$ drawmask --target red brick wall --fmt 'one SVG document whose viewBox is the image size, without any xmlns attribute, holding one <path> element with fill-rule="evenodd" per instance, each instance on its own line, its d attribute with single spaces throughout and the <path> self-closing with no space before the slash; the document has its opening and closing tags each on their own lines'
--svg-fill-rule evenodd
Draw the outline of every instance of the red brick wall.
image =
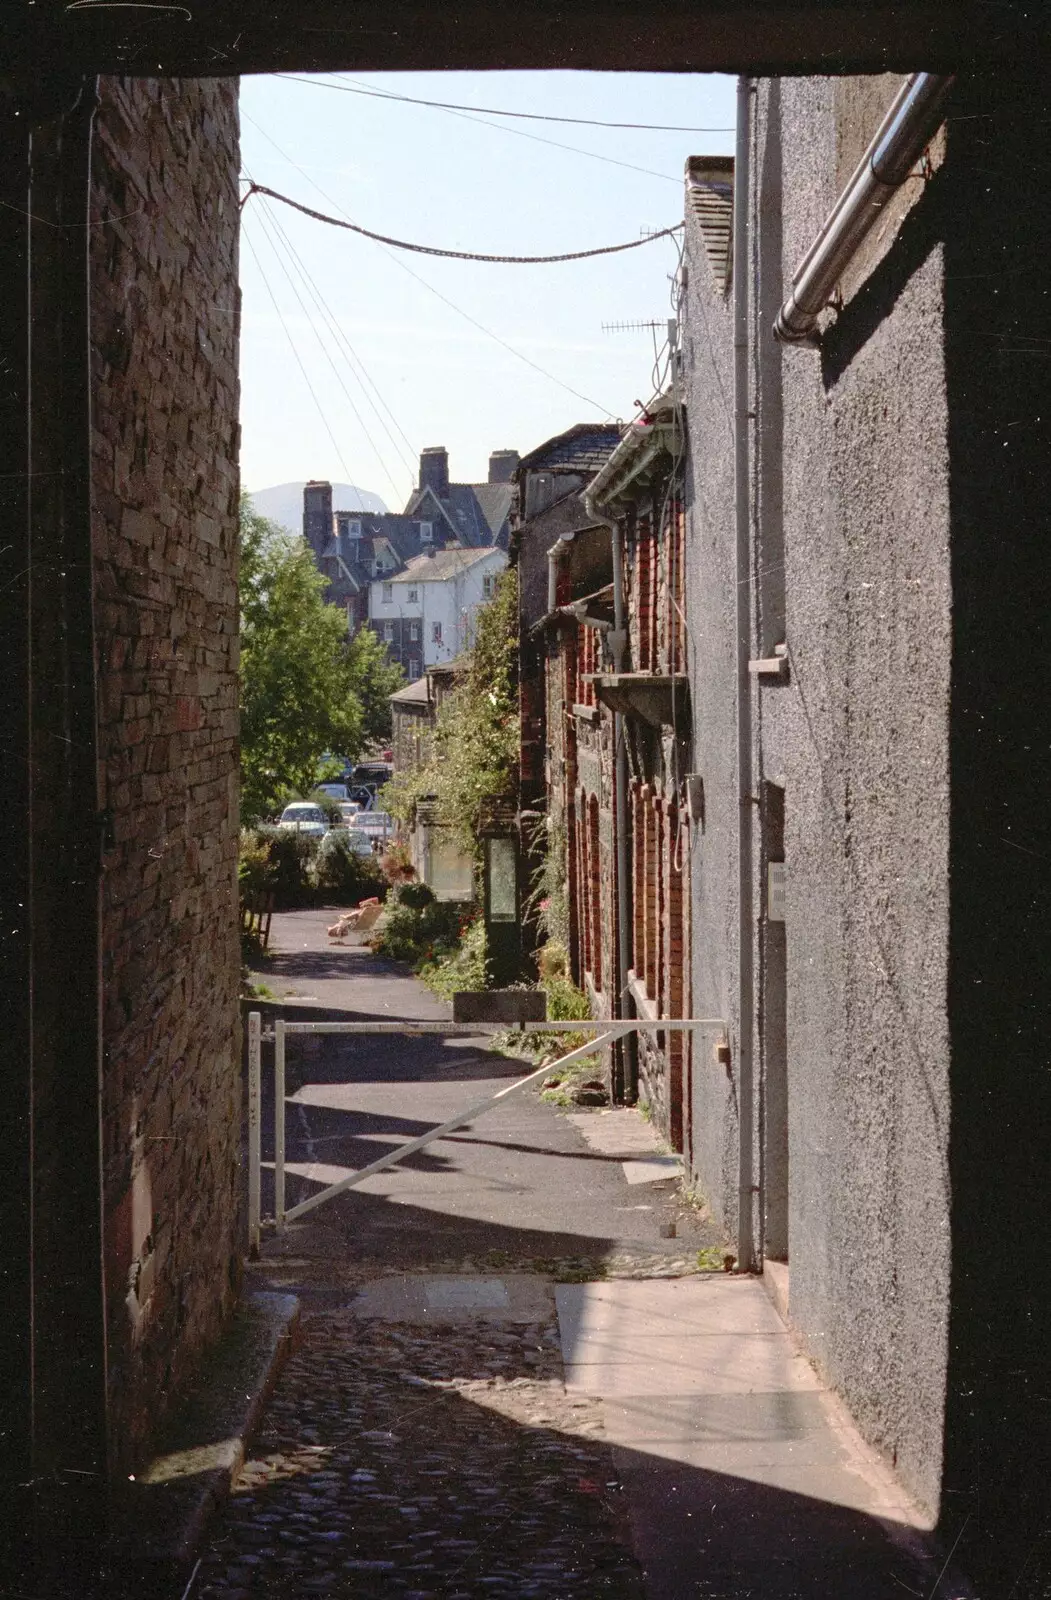
<svg viewBox="0 0 1051 1600">
<path fill-rule="evenodd" d="M 113 817 L 113 847 L 106 859 L 104 894 L 104 1179 L 111 1414 L 119 1468 L 137 1461 L 155 1424 L 223 1323 L 238 1284 L 241 1234 L 240 1181 L 239 949 L 236 927 L 237 765 L 238 124 L 236 83 L 105 79 L 95 138 L 94 211 L 91 251 L 94 382 L 93 489 L 103 793 Z"/>
</svg>

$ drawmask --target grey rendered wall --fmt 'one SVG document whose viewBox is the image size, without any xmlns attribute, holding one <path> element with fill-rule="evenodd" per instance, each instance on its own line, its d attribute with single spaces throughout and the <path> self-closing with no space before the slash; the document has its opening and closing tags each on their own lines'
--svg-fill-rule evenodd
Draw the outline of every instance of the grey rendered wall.
<svg viewBox="0 0 1051 1600">
<path fill-rule="evenodd" d="M 783 354 L 783 495 L 786 621 L 792 682 L 761 691 L 762 767 L 785 778 L 787 890 L 786 926 L 789 1131 L 789 1248 L 792 1320 L 870 1439 L 887 1452 L 913 1493 L 933 1511 L 940 1489 L 949 1284 L 948 1095 L 948 753 L 951 658 L 947 414 L 943 326 L 943 253 L 933 239 L 848 360 L 839 365 L 824 352 L 793 348 Z M 843 181 L 844 84 L 802 79 L 781 85 L 784 176 L 783 250 L 789 272 L 807 248 Z M 874 131 L 894 86 L 874 79 L 854 88 L 850 109 Z M 924 195 L 918 194 L 912 216 L 921 230 Z"/>
<path fill-rule="evenodd" d="M 788 1118 L 788 1239 L 792 1321 L 869 1438 L 888 1454 L 917 1498 L 933 1511 L 940 1490 L 949 1284 L 948 1105 L 948 753 L 950 665 L 949 511 L 941 250 L 920 251 L 843 365 L 814 350 L 769 351 L 771 313 L 779 298 L 778 255 L 789 273 L 809 245 L 853 163 L 853 125 L 875 129 L 894 89 L 886 79 L 850 85 L 814 78 L 760 86 L 754 166 L 765 192 L 753 256 L 754 408 L 753 655 L 788 637 L 790 681 L 754 687 L 755 794 L 766 779 L 784 788 L 787 905 L 784 940 Z M 726 1016 L 734 1054 L 729 1074 L 702 1049 L 693 1069 L 693 1159 L 698 1181 L 732 1232 L 737 1207 L 737 937 L 731 311 L 715 295 L 691 219 L 686 361 L 691 443 L 689 605 L 696 769 L 705 779 L 705 821 L 693 841 L 694 1014 Z M 762 1102 L 756 1137 L 758 1183 L 783 1184 L 783 1093 L 765 1077 L 774 1060 L 761 1029 L 756 1054 Z M 755 804 L 757 1021 L 781 1027 L 765 986 L 781 957 L 759 899 L 769 829 Z M 772 1254 L 783 1254 L 784 1237 L 762 1241 Z M 783 211 L 769 195 L 783 177 Z"/>
<path fill-rule="evenodd" d="M 687 647 L 693 722 L 693 768 L 704 780 L 704 816 L 690 830 L 692 1015 L 725 1018 L 736 1064 L 738 1029 L 736 1004 L 738 928 L 736 884 L 735 664 L 736 654 L 733 493 L 733 368 L 731 303 L 715 288 L 697 221 L 688 211 L 686 225 L 687 286 L 682 310 L 684 370 L 689 436 L 685 494 L 687 525 L 686 587 Z M 718 1064 L 710 1035 L 695 1041 L 688 1095 L 689 1150 L 693 1174 L 716 1214 L 732 1235 L 736 1226 L 738 1124 L 736 1070 Z"/>
</svg>

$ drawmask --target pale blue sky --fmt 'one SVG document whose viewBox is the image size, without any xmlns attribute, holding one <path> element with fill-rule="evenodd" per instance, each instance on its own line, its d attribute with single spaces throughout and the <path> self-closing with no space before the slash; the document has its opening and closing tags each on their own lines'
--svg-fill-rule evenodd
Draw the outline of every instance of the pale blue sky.
<svg viewBox="0 0 1051 1600">
<path fill-rule="evenodd" d="M 498 266 L 407 255 L 326 226 L 256 195 L 242 211 L 242 476 L 248 489 L 309 477 L 357 482 L 399 510 L 410 488 L 420 447 L 446 444 L 455 481 L 484 481 L 491 448 L 528 450 L 575 422 L 629 416 L 652 391 L 653 346 L 648 331 L 604 333 L 602 323 L 667 320 L 677 247 L 668 239 L 621 255 L 553 266 Z M 557 116 L 732 130 L 735 82 L 715 76 L 518 72 L 375 74 L 311 79 L 244 78 L 241 87 L 243 168 L 255 179 L 322 211 L 339 212 L 380 233 L 443 247 L 488 253 L 545 254 L 617 243 L 682 220 L 684 163 L 689 155 L 732 152 L 733 132 L 651 132 L 475 117 L 322 88 L 340 82 L 425 98 Z M 447 300 L 587 401 L 534 370 L 466 320 Z M 275 222 L 299 258 L 281 257 Z M 390 409 L 375 415 L 369 378 Z M 318 402 L 292 352 L 292 334 Z"/>
</svg>

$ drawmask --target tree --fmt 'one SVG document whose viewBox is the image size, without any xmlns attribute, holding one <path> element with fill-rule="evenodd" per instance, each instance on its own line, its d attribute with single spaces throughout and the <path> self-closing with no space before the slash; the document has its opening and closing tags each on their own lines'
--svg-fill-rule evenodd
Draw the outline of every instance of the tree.
<svg viewBox="0 0 1051 1600">
<path fill-rule="evenodd" d="M 375 649 L 367 642 L 349 641 L 344 613 L 324 601 L 327 580 L 317 570 L 308 544 L 255 512 L 247 494 L 241 501 L 241 682 L 240 686 L 242 809 L 247 818 L 266 816 L 294 794 L 306 794 L 324 774 L 324 753 L 334 752 L 353 760 L 360 752 L 377 718 L 376 699 L 392 692 L 389 667 L 375 659 Z"/>
<path fill-rule="evenodd" d="M 364 750 L 389 742 L 392 730 L 390 698 L 405 682 L 405 674 L 400 665 L 389 659 L 385 646 L 372 629 L 362 626 L 350 642 L 349 654 L 357 692 L 361 701 L 363 714 L 362 741 Z"/>
<path fill-rule="evenodd" d="M 455 689 L 444 697 L 438 714 L 429 758 L 421 768 L 397 777 L 384 790 L 385 805 L 399 819 L 408 822 L 417 801 L 426 796 L 432 801 L 438 818 L 476 858 L 480 856 L 479 828 L 485 803 L 514 789 L 519 746 L 519 719 L 517 697 L 517 572 L 509 568 L 500 573 L 493 599 L 479 611 L 474 643 L 463 660 L 464 669 Z"/>
</svg>

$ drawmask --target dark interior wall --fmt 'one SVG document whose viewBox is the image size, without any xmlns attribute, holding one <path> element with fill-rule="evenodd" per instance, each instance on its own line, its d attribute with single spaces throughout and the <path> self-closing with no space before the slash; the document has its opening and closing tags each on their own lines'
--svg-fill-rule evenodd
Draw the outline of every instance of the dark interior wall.
<svg viewBox="0 0 1051 1600">
<path fill-rule="evenodd" d="M 1051 405 L 1051 287 L 1045 267 L 1051 245 L 1049 146 L 1034 130 L 1047 125 L 1047 75 L 982 77 L 958 88 L 949 134 L 945 215 L 968 223 L 946 228 L 945 273 L 953 605 L 953 688 L 951 714 L 951 961 L 948 994 L 952 1047 L 952 1270 L 946 1511 L 950 1532 L 967 1521 L 962 1545 L 980 1575 L 982 1595 L 1028 1600 L 1047 1592 L 1051 1562 L 1045 1534 L 1051 1466 L 1048 1320 L 1050 1249 L 1045 1221 L 1051 1145 L 1051 1004 L 1047 952 L 1051 712 L 1039 662 L 1047 642 L 1051 565 Z"/>
<path fill-rule="evenodd" d="M 135 1461 L 157 1419 L 218 1330 L 236 1289 L 240 1240 L 240 1076 L 236 894 L 237 786 L 238 116 L 235 82 L 103 79 L 95 129 L 90 259 L 93 367 L 92 475 L 101 791 L 112 820 L 103 882 L 103 1162 L 111 1424 L 116 1466 Z"/>
</svg>

